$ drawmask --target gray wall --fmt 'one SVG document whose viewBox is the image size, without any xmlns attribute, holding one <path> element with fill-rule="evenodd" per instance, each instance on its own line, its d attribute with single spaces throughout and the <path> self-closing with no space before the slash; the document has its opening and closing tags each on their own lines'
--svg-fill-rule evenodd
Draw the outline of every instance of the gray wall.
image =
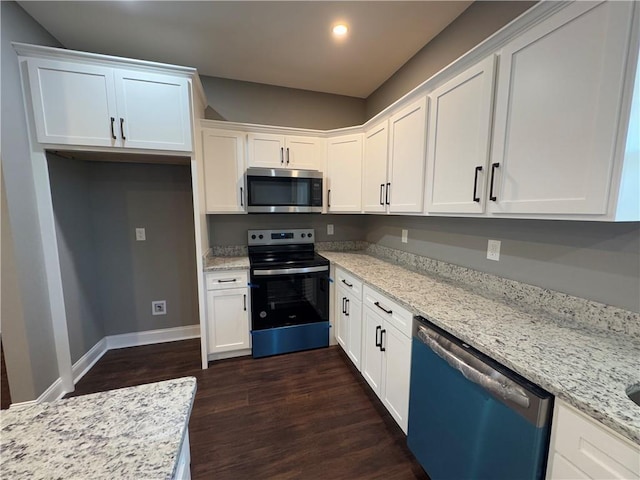
<svg viewBox="0 0 640 480">
<path fill-rule="evenodd" d="M 47 155 L 58 246 L 71 357 L 72 364 L 76 362 L 98 342 L 105 336 L 99 300 L 102 289 L 97 287 L 101 275 L 96 266 L 96 251 L 92 225 L 93 217 L 91 197 L 92 187 L 88 162 L 67 159 L 48 153 Z"/>
<path fill-rule="evenodd" d="M 59 42 L 49 34 L 14 2 L 1 1 L 0 6 L 1 29 L 1 133 L 2 168 L 5 181 L 10 224 L 15 248 L 15 262 L 19 295 L 3 296 L 3 323 L 6 364 L 13 394 L 11 399 L 15 402 L 31 400 L 43 393 L 58 377 L 57 361 L 47 286 L 44 268 L 43 250 L 40 238 L 33 173 L 26 127 L 26 119 L 16 54 L 11 45 L 11 41 L 15 41 L 60 47 Z M 17 352 L 9 345 L 12 341 L 8 322 L 18 322 L 23 324 L 15 328 L 25 331 L 27 347 Z M 16 303 L 9 311 L 14 312 L 22 311 L 24 316 L 16 315 L 4 316 L 5 303 Z M 4 276 L 6 267 L 3 261 L 2 266 Z"/>
<path fill-rule="evenodd" d="M 365 232 L 364 228 L 366 220 L 366 215 L 331 215 L 309 214 L 249 214 L 245 215 L 208 215 L 210 246 L 247 245 L 247 229 L 304 228 L 315 228 L 316 242 L 333 241 L 364 240 Z M 327 224 L 334 224 L 334 235 L 327 235 Z"/>
<path fill-rule="evenodd" d="M 399 98 L 414 88 L 484 40 L 536 3 L 529 1 L 476 1 L 453 22 L 425 46 L 367 98 L 366 105 L 366 119 L 371 118 Z"/>
<path fill-rule="evenodd" d="M 76 361 L 105 336 L 198 324 L 195 249 L 190 167 L 186 165 L 162 165 L 87 161 L 64 158 L 48 153 L 49 167 L 72 362 Z M 167 300 L 167 315 L 154 316 L 150 313 L 153 300 Z M 146 241 L 135 241 L 135 227 L 146 228 Z"/>
<path fill-rule="evenodd" d="M 538 286 L 593 300 L 640 313 L 640 223 L 612 223 L 470 218 L 379 216 L 367 216 L 366 241 L 402 250 Z M 502 241 L 499 262 L 486 260 L 487 239 L 493 239 Z M 408 228 L 408 244 L 401 244 L 401 228 Z"/>
<path fill-rule="evenodd" d="M 105 335 L 110 335 L 198 324 L 197 301 L 197 280 L 194 225 L 190 170 L 187 165 L 158 165 L 96 162 L 89 165 L 91 188 L 92 225 L 95 242 L 95 267 L 99 277 L 96 286 L 100 291 L 100 307 L 103 318 Z M 151 316 L 151 303 L 155 300 L 167 300 L 167 315 Z M 135 227 L 145 227 L 146 241 L 135 241 Z"/>
<path fill-rule="evenodd" d="M 11 368 L 7 369 L 8 382 L 13 402 L 27 401 L 36 397 L 33 381 L 32 368 L 25 322 L 22 298 L 18 279 L 14 245 L 9 220 L 9 215 L 5 192 L 4 177 L 2 177 L 1 208 L 0 216 L 1 224 L 0 231 L 1 253 L 0 262 L 1 266 L 0 285 L 0 314 L 2 333 L 3 347 L 7 363 L 11 362 Z"/>
<path fill-rule="evenodd" d="M 365 119 L 365 99 L 268 85 L 213 77 L 200 76 L 208 99 L 209 107 L 206 112 L 206 118 L 218 120 L 325 130 L 363 124 Z"/>
</svg>

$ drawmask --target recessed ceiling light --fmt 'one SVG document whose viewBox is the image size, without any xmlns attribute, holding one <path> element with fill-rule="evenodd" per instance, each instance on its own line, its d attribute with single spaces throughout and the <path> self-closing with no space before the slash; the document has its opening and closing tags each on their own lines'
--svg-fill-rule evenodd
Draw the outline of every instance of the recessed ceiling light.
<svg viewBox="0 0 640 480">
<path fill-rule="evenodd" d="M 346 35 L 348 31 L 348 29 L 347 25 L 343 24 L 337 24 L 333 27 L 332 31 L 335 36 L 342 37 Z"/>
</svg>

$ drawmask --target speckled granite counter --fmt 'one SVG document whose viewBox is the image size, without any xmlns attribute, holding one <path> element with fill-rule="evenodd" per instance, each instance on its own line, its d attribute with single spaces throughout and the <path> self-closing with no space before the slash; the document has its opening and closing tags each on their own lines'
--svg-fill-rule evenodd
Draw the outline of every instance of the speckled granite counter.
<svg viewBox="0 0 640 480">
<path fill-rule="evenodd" d="M 248 256 L 206 256 L 204 260 L 204 272 L 211 271 L 234 270 L 243 269 L 249 269 L 249 261 Z"/>
<path fill-rule="evenodd" d="M 544 312 L 483 296 L 469 288 L 443 279 L 416 272 L 362 253 L 326 252 L 322 250 L 322 255 L 383 293 L 495 359 L 638 444 L 640 444 L 640 406 L 635 405 L 625 394 L 625 387 L 640 381 L 640 339 L 615 332 L 598 329 L 561 319 Z"/>
<path fill-rule="evenodd" d="M 169 479 L 174 477 L 178 457 L 187 428 L 196 389 L 196 380 L 192 376 L 174 380 L 115 390 L 26 407 L 13 407 L 0 413 L 1 437 L 0 478 L 15 479 L 50 479 L 54 478 L 75 479 Z"/>
</svg>

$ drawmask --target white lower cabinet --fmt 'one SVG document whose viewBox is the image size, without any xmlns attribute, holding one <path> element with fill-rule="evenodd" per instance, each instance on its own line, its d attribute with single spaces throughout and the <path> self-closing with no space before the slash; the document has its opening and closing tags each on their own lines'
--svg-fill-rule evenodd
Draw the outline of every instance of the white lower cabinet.
<svg viewBox="0 0 640 480">
<path fill-rule="evenodd" d="M 191 464 L 190 449 L 189 432 L 187 430 L 177 461 L 176 473 L 173 478 L 176 480 L 191 480 L 190 462 Z"/>
<path fill-rule="evenodd" d="M 408 332 L 410 332 L 412 317 L 409 312 L 384 296 L 374 291 L 365 285 L 363 291 L 364 300 L 363 313 L 362 373 L 365 379 L 380 398 L 389 412 L 404 432 L 407 433 L 408 421 L 409 387 L 411 355 L 411 336 L 402 325 L 407 321 L 408 314 Z M 398 317 L 403 317 L 399 324 Z"/>
<path fill-rule="evenodd" d="M 223 358 L 250 353 L 250 299 L 246 271 L 214 272 L 206 275 L 207 293 L 207 352 L 211 359 Z"/>
<path fill-rule="evenodd" d="M 556 399 L 554 410 L 547 476 L 547 480 L 564 479 L 640 479 L 640 448 L 572 407 Z"/>
<path fill-rule="evenodd" d="M 337 328 L 336 339 L 338 343 L 349 357 L 359 371 L 361 368 L 362 324 L 362 304 L 361 299 L 362 283 L 352 277 L 341 270 L 337 268 L 336 273 L 337 283 L 335 309 L 335 317 L 337 320 Z"/>
</svg>

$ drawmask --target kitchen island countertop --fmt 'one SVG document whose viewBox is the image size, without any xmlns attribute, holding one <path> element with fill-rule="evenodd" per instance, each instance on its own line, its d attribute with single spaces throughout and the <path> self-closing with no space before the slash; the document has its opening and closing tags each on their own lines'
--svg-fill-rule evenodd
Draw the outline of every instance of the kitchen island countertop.
<svg viewBox="0 0 640 480">
<path fill-rule="evenodd" d="M 114 390 L 22 407 L 13 407 L 0 413 L 0 446 L 1 450 L 0 477 L 15 479 L 49 479 L 54 478 L 77 479 L 171 479 L 175 476 L 179 456 L 186 434 L 196 389 L 196 380 L 192 376 L 173 380 Z"/>
</svg>

